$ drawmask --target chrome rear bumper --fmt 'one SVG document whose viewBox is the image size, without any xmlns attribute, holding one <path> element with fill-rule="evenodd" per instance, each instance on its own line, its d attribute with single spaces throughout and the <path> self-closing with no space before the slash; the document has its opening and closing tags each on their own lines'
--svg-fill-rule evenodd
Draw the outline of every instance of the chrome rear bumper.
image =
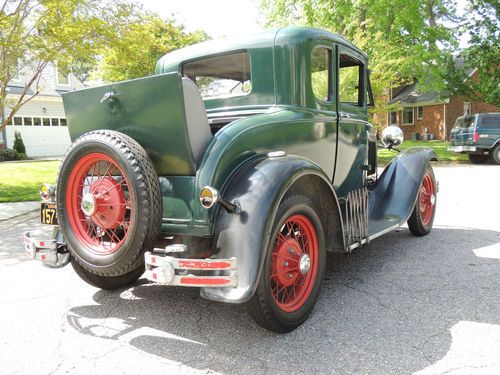
<svg viewBox="0 0 500 375">
<path fill-rule="evenodd" d="M 148 280 L 165 285 L 199 287 L 238 287 L 237 272 L 237 262 L 236 258 L 226 259 L 198 259 L 178 258 L 166 255 L 146 252 L 145 257 L 146 272 L 145 275 Z M 192 274 L 193 270 L 196 274 Z"/>
<path fill-rule="evenodd" d="M 30 232 L 24 232 L 24 243 L 25 255 L 30 258 L 41 261 L 45 265 L 52 268 L 59 268 L 68 264 L 70 260 L 70 255 L 64 244 L 60 242 L 60 236 L 58 227 L 54 227 L 51 238 L 43 237 L 42 233 Z"/>
</svg>

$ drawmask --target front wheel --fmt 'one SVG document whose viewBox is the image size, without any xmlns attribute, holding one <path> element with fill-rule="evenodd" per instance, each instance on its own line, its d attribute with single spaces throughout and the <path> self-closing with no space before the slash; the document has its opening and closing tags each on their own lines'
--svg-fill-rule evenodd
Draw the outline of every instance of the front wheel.
<svg viewBox="0 0 500 375">
<path fill-rule="evenodd" d="M 492 156 L 492 160 L 497 164 L 500 165 L 500 144 L 498 144 L 493 150 L 491 156 Z"/>
<path fill-rule="evenodd" d="M 279 207 L 274 223 L 270 242 L 267 249 L 266 256 L 255 294 L 247 304 L 247 309 L 254 320 L 263 327 L 269 330 L 277 332 L 288 332 L 293 330 L 303 323 L 309 316 L 318 297 L 325 270 L 326 254 L 324 232 L 315 204 L 307 197 L 300 195 L 291 195 L 283 200 Z"/>
<path fill-rule="evenodd" d="M 435 176 L 432 167 L 428 165 L 425 172 L 415 206 L 411 215 L 407 222 L 411 233 L 416 236 L 423 236 L 428 234 L 432 228 L 435 215 L 437 196 L 437 188 Z"/>
<path fill-rule="evenodd" d="M 483 164 L 487 162 L 489 157 L 489 155 L 474 154 L 470 154 L 469 152 L 468 157 L 469 161 L 474 164 Z"/>
</svg>

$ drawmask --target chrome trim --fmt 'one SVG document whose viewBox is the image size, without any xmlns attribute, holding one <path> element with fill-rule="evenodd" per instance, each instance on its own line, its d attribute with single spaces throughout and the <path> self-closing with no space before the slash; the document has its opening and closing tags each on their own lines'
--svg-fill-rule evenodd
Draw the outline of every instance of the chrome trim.
<svg viewBox="0 0 500 375">
<path fill-rule="evenodd" d="M 400 227 L 400 226 L 401 225 L 397 224 L 393 226 L 392 226 L 374 234 L 359 242 L 352 244 L 346 248 L 350 251 L 359 247 L 367 243 L 372 240 L 377 238 Z"/>
<path fill-rule="evenodd" d="M 285 151 L 271 151 L 273 152 L 268 152 L 267 155 L 268 158 L 274 158 L 283 157 L 287 155 Z"/>
</svg>

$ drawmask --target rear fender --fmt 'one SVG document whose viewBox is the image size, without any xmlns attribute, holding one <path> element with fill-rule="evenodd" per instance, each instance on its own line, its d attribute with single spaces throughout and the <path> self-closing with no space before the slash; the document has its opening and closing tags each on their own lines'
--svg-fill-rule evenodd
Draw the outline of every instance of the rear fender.
<svg viewBox="0 0 500 375">
<path fill-rule="evenodd" d="M 369 219 L 371 225 L 374 221 L 390 220 L 401 225 L 407 221 L 414 207 L 427 166 L 431 160 L 437 161 L 437 157 L 433 150 L 425 147 L 413 147 L 399 153 L 385 169 L 380 176 L 375 187 L 371 190 L 370 197 L 370 212 Z"/>
<path fill-rule="evenodd" d="M 241 168 L 230 181 L 222 195 L 226 200 L 232 202 L 237 200 L 242 210 L 239 214 L 230 214 L 221 208 L 216 216 L 214 236 L 212 244 L 212 251 L 217 258 L 229 259 L 236 256 L 238 264 L 238 288 L 201 288 L 201 297 L 213 300 L 234 303 L 242 303 L 248 301 L 254 293 L 265 258 L 278 206 L 285 195 L 299 179 L 306 177 L 313 176 L 324 181 L 321 185 L 328 186 L 332 199 L 338 210 L 338 201 L 331 185 L 319 166 L 308 160 L 297 156 L 285 156 L 281 157 L 260 157 L 249 162 Z M 315 190 L 313 185 L 310 190 Z"/>
</svg>

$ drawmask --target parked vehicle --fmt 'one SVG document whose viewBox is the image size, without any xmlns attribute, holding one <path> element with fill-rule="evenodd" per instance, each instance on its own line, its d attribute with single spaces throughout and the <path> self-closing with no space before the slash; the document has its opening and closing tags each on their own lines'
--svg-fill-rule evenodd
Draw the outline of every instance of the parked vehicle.
<svg viewBox="0 0 500 375">
<path fill-rule="evenodd" d="M 25 233 L 26 253 L 54 267 L 70 263 L 84 281 L 103 289 L 115 289 L 133 284 L 144 272 L 148 280 L 166 285 L 199 287 L 203 298 L 230 303 L 244 303 L 257 323 L 270 330 L 282 332 L 293 330 L 307 319 L 317 299 L 325 272 L 326 252 L 349 252 L 408 222 L 410 231 L 418 237 L 430 233 L 435 215 L 437 187 L 430 161 L 437 158 L 432 150 L 419 146 L 400 152 L 379 176 L 377 172 L 377 145 L 374 128 L 368 122 L 367 110 L 372 100 L 366 55 L 352 44 L 332 33 L 310 28 L 291 27 L 266 31 L 240 40 L 211 41 L 172 52 L 158 61 L 155 76 L 63 94 L 69 130 L 73 141 L 62 162 L 56 188 L 45 185 L 42 189 L 42 223 L 58 225 L 50 242 Z M 383 132 L 384 146 L 393 148 L 402 141 L 401 129 L 392 127 Z"/>
<path fill-rule="evenodd" d="M 460 153 L 466 153 L 471 163 L 478 164 L 486 163 L 490 159 L 500 166 L 500 113 L 481 113 L 468 116 L 462 116 L 457 119 L 451 131 L 450 136 L 449 150 Z"/>
</svg>

